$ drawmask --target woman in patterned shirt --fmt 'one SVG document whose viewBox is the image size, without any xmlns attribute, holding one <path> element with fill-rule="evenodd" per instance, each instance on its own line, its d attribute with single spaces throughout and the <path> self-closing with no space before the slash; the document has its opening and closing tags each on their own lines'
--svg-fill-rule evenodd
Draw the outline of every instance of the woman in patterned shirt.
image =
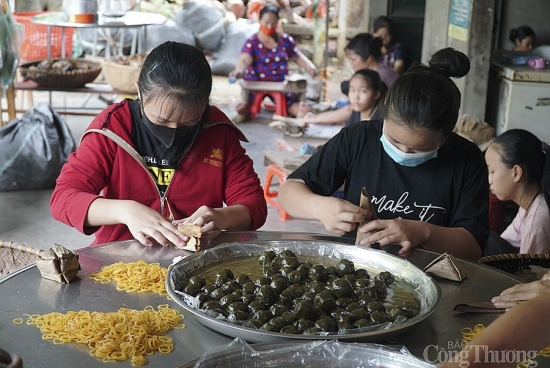
<svg viewBox="0 0 550 368">
<path fill-rule="evenodd" d="M 286 33 L 278 33 L 277 28 L 279 21 L 278 9 L 274 6 L 265 6 L 260 13 L 260 30 L 246 41 L 243 48 L 235 69 L 229 73 L 229 77 L 242 78 L 248 81 L 268 81 L 283 82 L 288 73 L 288 62 L 293 61 L 299 66 L 305 69 L 310 76 L 314 76 L 318 73 L 315 65 L 300 52 L 294 39 Z M 307 105 L 298 101 L 296 94 L 292 93 L 286 93 L 287 113 L 293 116 L 301 116 L 307 112 Z M 240 103 L 237 107 L 237 112 L 241 115 L 247 116 L 250 109 L 250 103 L 254 97 L 254 92 L 250 92 L 247 101 Z"/>
</svg>

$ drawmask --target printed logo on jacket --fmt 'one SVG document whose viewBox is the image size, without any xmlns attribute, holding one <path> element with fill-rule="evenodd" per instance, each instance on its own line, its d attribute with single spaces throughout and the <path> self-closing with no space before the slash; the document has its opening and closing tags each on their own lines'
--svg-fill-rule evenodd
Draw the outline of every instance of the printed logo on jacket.
<svg viewBox="0 0 550 368">
<path fill-rule="evenodd" d="M 207 157 L 203 158 L 203 162 L 217 167 L 223 167 L 223 157 L 224 153 L 222 149 L 218 148 L 212 148 L 212 151 L 209 157 Z"/>
</svg>

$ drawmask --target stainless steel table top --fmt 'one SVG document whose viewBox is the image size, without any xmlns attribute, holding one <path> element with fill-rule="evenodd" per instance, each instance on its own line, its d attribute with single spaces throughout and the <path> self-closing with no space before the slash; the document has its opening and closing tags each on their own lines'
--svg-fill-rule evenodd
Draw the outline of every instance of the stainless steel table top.
<svg viewBox="0 0 550 368">
<path fill-rule="evenodd" d="M 31 18 L 31 22 L 49 26 L 76 28 L 117 27 L 136 27 L 150 25 L 158 25 L 162 24 L 166 21 L 166 17 L 160 14 L 143 12 L 127 11 L 124 16 L 118 17 L 109 17 L 99 16 L 98 21 L 97 22 L 89 23 L 71 22 L 68 15 L 63 12 L 49 12 L 37 15 Z"/>
<path fill-rule="evenodd" d="M 17 354 L 21 356 L 26 367 L 54 366 L 59 367 L 106 367 L 105 363 L 90 355 L 87 346 L 75 343 L 56 345 L 49 341 L 42 340 L 40 331 L 34 326 L 13 324 L 15 318 L 25 318 L 25 314 L 44 314 L 56 311 L 62 313 L 73 310 L 112 312 L 124 307 L 140 310 L 149 305 L 169 304 L 173 308 L 181 310 L 177 303 L 157 294 L 149 293 L 131 294 L 115 290 L 114 284 L 101 284 L 88 277 L 91 272 L 100 270 L 104 266 L 119 262 L 133 262 L 139 260 L 150 262 L 160 262 L 162 266 L 168 267 L 174 258 L 186 252 L 173 248 L 164 248 L 159 246 L 148 248 L 135 241 L 111 243 L 79 250 L 80 261 L 82 268 L 77 279 L 70 284 L 66 285 L 43 279 L 35 265 L 25 268 L 0 280 L 0 346 L 11 354 Z M 472 327 L 479 323 L 487 325 L 497 318 L 498 314 L 460 314 L 452 311 L 455 304 L 488 301 L 503 290 L 520 282 L 510 275 L 490 267 L 472 262 L 462 261 L 469 275 L 461 282 L 436 279 L 442 291 L 442 298 L 438 309 L 428 318 L 406 333 L 397 337 L 391 344 L 405 345 L 411 353 L 421 358 L 434 362 L 442 350 L 449 353 L 457 350 L 462 337 L 461 328 Z M 186 329 L 170 331 L 166 334 L 174 339 L 174 351 L 169 354 L 148 356 L 149 366 L 178 367 L 201 356 L 205 351 L 214 347 L 228 344 L 232 339 L 201 325 L 184 312 Z M 202 242 L 205 248 L 228 242 L 249 242 L 271 240 L 312 240 L 342 242 L 351 242 L 345 238 L 302 233 L 258 232 L 222 233 L 218 239 Z M 406 258 L 421 269 L 439 254 L 414 248 Z M 124 362 L 112 363 L 118 367 L 133 367 L 128 359 Z"/>
</svg>

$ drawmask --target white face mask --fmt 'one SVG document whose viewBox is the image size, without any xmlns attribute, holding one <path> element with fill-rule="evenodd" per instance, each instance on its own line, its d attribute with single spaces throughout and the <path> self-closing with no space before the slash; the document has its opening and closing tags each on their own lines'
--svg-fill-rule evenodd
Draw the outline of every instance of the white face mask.
<svg viewBox="0 0 550 368">
<path fill-rule="evenodd" d="M 437 149 L 433 151 L 420 153 L 407 153 L 402 151 L 391 143 L 385 136 L 384 132 L 380 138 L 385 152 L 397 163 L 404 166 L 413 167 L 420 165 L 429 160 L 437 157 Z"/>
</svg>

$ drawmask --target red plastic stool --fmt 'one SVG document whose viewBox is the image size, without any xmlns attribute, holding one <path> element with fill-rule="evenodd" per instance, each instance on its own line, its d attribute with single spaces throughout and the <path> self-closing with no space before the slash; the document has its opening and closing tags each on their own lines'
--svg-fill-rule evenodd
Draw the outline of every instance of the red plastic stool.
<svg viewBox="0 0 550 368">
<path fill-rule="evenodd" d="M 274 164 L 269 164 L 267 167 L 265 180 L 264 187 L 264 197 L 267 203 L 276 208 L 279 212 L 279 220 L 284 221 L 290 219 L 290 217 L 275 198 L 278 196 L 278 192 L 272 192 L 270 189 L 273 177 L 277 177 L 279 183 L 279 187 L 282 187 L 288 175 L 282 168 Z"/>
<path fill-rule="evenodd" d="M 272 91 L 255 91 L 255 95 L 251 105 L 249 116 L 251 120 L 261 111 L 263 99 L 267 96 L 272 97 L 275 102 L 275 114 L 282 116 L 287 116 L 287 110 L 285 94 L 284 92 Z"/>
</svg>

